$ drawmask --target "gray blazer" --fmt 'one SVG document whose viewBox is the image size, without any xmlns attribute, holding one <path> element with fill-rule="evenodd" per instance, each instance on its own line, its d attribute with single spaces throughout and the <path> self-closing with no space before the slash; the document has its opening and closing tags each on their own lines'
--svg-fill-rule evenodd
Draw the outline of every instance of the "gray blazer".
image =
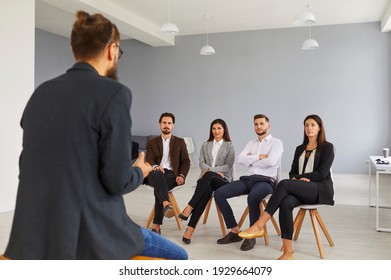
<svg viewBox="0 0 391 280">
<path fill-rule="evenodd" d="M 208 170 L 216 172 L 222 172 L 225 178 L 229 181 L 233 181 L 233 166 L 235 158 L 235 153 L 233 144 L 230 142 L 224 141 L 218 152 L 216 161 L 215 166 L 211 167 L 213 160 L 212 153 L 213 145 L 213 141 L 208 142 L 204 142 L 200 150 L 199 165 L 202 173 Z"/>
</svg>

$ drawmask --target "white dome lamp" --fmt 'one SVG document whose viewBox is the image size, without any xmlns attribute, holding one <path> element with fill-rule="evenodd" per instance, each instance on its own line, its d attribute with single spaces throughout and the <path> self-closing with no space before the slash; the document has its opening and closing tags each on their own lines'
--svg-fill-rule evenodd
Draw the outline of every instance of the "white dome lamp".
<svg viewBox="0 0 391 280">
<path fill-rule="evenodd" d="M 175 24 L 171 22 L 167 22 L 161 26 L 160 31 L 161 32 L 168 35 L 174 36 L 179 33 L 179 29 L 178 28 Z"/>
<path fill-rule="evenodd" d="M 205 16 L 207 20 L 207 34 L 206 32 L 207 40 L 207 44 L 200 49 L 200 54 L 203 55 L 212 55 L 216 53 L 215 49 L 211 46 L 209 45 L 208 38 L 208 20 L 210 16 L 211 15 L 207 14 Z"/>
<path fill-rule="evenodd" d="M 312 24 L 316 22 L 316 19 L 314 15 L 309 9 L 313 7 L 311 5 L 307 5 L 307 9 L 298 14 L 293 22 L 294 25 L 301 26 Z"/>
<path fill-rule="evenodd" d="M 165 23 L 161 26 L 160 31 L 162 33 L 173 36 L 177 35 L 179 33 L 179 29 L 178 28 L 174 23 L 170 22 L 170 0 L 168 0 L 168 19 L 167 23 Z"/>
<path fill-rule="evenodd" d="M 305 50 L 314 50 L 319 48 L 319 44 L 316 40 L 311 38 L 311 26 L 309 26 L 309 39 L 305 40 L 302 45 L 302 49 Z"/>
<path fill-rule="evenodd" d="M 313 39 L 308 39 L 304 41 L 302 45 L 302 49 L 305 50 L 314 50 L 319 48 L 319 45 L 317 41 Z"/>
<path fill-rule="evenodd" d="M 200 51 L 200 54 L 203 55 L 212 55 L 216 53 L 215 49 L 211 46 L 210 45 L 206 45 L 202 47 Z"/>
</svg>

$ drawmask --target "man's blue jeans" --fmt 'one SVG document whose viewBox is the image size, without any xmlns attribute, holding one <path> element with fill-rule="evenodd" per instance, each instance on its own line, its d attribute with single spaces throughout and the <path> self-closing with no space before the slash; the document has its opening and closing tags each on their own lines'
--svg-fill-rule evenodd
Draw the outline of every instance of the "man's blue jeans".
<svg viewBox="0 0 391 280">
<path fill-rule="evenodd" d="M 188 255 L 185 249 L 175 243 L 160 235 L 145 228 L 141 228 L 142 233 L 144 237 L 144 250 L 139 255 L 160 258 L 164 258 L 174 260 L 188 260 Z"/>
</svg>

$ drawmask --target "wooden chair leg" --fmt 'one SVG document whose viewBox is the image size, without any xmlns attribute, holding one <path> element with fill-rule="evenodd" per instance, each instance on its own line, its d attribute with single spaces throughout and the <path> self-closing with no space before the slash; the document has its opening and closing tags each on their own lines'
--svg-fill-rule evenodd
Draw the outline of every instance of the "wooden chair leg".
<svg viewBox="0 0 391 280">
<path fill-rule="evenodd" d="M 300 232 L 303 221 L 305 216 L 306 210 L 300 208 L 294 220 L 293 227 L 293 231 L 294 235 L 293 240 L 297 241 Z M 283 244 L 281 247 L 281 251 L 283 251 Z"/>
<path fill-rule="evenodd" d="M 318 211 L 315 209 L 311 209 L 313 210 L 309 210 L 311 220 L 317 244 L 320 256 L 323 260 L 324 256 L 324 252 L 321 240 L 319 229 L 317 225 L 316 212 Z"/>
<path fill-rule="evenodd" d="M 169 200 L 172 206 L 174 212 L 174 216 L 179 230 L 183 230 L 182 229 L 181 221 L 179 217 L 179 213 L 181 213 L 181 211 L 176 200 L 174 195 L 170 192 L 169 191 L 168 197 L 169 195 Z M 148 217 L 145 228 L 149 228 L 154 218 L 155 207 L 153 206 L 151 211 Z"/>
<path fill-rule="evenodd" d="M 181 219 L 179 217 L 179 213 L 180 215 L 181 211 L 176 200 L 174 194 L 173 196 L 172 192 L 169 192 L 168 197 L 174 211 L 174 217 L 175 219 L 179 230 L 182 230 Z"/>
<path fill-rule="evenodd" d="M 306 211 L 307 210 L 303 209 L 300 208 L 295 219 L 294 224 L 294 238 L 295 242 L 297 240 L 300 233 L 303 222 L 305 217 Z"/>
<path fill-rule="evenodd" d="M 239 221 L 238 226 L 240 228 L 241 228 L 249 213 L 249 207 L 247 206 L 242 215 Z"/>
<path fill-rule="evenodd" d="M 247 206 L 241 217 L 241 218 L 238 224 L 239 228 L 241 228 L 244 222 L 248 215 L 249 211 L 249 207 Z M 267 227 L 265 224 L 264 231 L 264 236 L 265 244 L 268 245 L 270 244 Z M 279 235 L 280 237 L 281 233 L 279 226 L 273 216 L 271 219 L 278 235 Z M 264 207 L 266 207 L 266 203 L 267 204 L 265 200 L 261 200 L 263 201 L 260 204 L 260 209 L 261 215 L 262 215 L 264 211 Z"/>
<path fill-rule="evenodd" d="M 281 231 L 279 226 L 274 217 L 275 216 L 271 216 L 271 220 L 273 224 L 277 234 L 279 235 L 277 236 L 281 236 Z M 266 208 L 267 203 L 264 199 L 262 202 L 264 209 Z"/>
<path fill-rule="evenodd" d="M 308 209 L 314 233 L 320 256 L 323 259 L 325 255 L 324 252 L 323 245 L 321 240 L 320 231 L 318 225 L 319 223 L 319 225 L 323 231 L 331 247 L 333 247 L 334 243 L 317 209 Z M 297 240 L 304 220 L 307 209 L 304 209 L 300 208 L 299 211 L 296 216 L 294 223 L 294 240 Z"/>
<path fill-rule="evenodd" d="M 146 225 L 146 226 L 144 227 L 149 228 L 150 224 L 151 224 L 154 217 L 154 215 L 155 207 L 153 206 L 151 211 L 149 215 L 147 220 Z"/>
<path fill-rule="evenodd" d="M 10 260 L 2 255 L 0 256 L 0 260 Z"/>
<path fill-rule="evenodd" d="M 212 202 L 214 198 L 213 199 L 213 195 L 209 200 L 208 202 L 204 213 L 203 224 L 206 224 L 209 214 Z"/>
<path fill-rule="evenodd" d="M 264 227 L 264 237 L 265 245 L 269 245 L 270 244 L 267 228 L 266 224 Z M 260 205 L 260 210 L 261 216 L 264 212 L 264 211 L 262 203 Z"/>
<path fill-rule="evenodd" d="M 334 243 L 321 217 L 318 211 L 316 211 L 315 215 L 320 226 L 322 228 L 323 232 L 326 237 L 328 241 L 330 246 L 333 247 L 334 245 Z"/>
</svg>

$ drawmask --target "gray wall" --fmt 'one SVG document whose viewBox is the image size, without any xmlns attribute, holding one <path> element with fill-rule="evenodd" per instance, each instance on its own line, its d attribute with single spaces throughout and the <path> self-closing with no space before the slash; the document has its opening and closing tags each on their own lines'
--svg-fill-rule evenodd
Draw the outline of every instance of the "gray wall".
<svg viewBox="0 0 391 280">
<path fill-rule="evenodd" d="M 307 28 L 295 28 L 242 32 L 210 34 L 209 43 L 215 47 L 217 54 L 213 56 L 201 56 L 198 51 L 205 43 L 205 35 L 178 36 L 174 47 L 151 47 L 134 40 L 121 41 L 121 47 L 125 52 L 119 64 L 120 80 L 130 87 L 133 93 L 133 134 L 138 135 L 158 134 L 159 130 L 157 120 L 163 111 L 173 112 L 177 118 L 175 134 L 181 136 L 191 136 L 195 144 L 195 152 L 191 157 L 198 163 L 199 148 L 208 136 L 210 122 L 215 118 L 223 118 L 228 124 L 237 155 L 248 140 L 255 137 L 252 121 L 254 113 L 265 113 L 270 117 L 272 134 L 284 141 L 283 171 L 289 170 L 295 147 L 301 143 L 303 135 L 302 121 L 307 114 L 318 113 L 325 122 L 327 139 L 335 144 L 336 154 L 333 171 L 343 173 L 367 173 L 365 161 L 368 156 L 380 154 L 383 147 L 390 147 L 390 115 L 391 33 L 380 33 L 380 23 L 355 24 L 313 27 L 312 33 L 320 45 L 320 49 L 313 51 L 304 51 L 300 48 L 308 33 Z M 37 53 L 48 53 L 46 49 L 52 46 L 51 41 L 69 44 L 68 39 L 45 35 L 44 42 L 37 40 Z M 41 62 L 37 60 L 37 81 L 46 79 L 41 71 Z M 67 52 L 58 56 L 68 57 Z M 62 61 L 61 72 L 66 63 Z M 51 66 L 57 71 L 56 64 Z"/>
<path fill-rule="evenodd" d="M 35 40 L 36 44 L 35 59 L 35 87 L 47 80 L 62 74 L 69 68 L 73 65 L 74 59 L 70 45 L 69 39 L 67 38 L 43 31 L 39 29 L 35 29 Z"/>
</svg>

